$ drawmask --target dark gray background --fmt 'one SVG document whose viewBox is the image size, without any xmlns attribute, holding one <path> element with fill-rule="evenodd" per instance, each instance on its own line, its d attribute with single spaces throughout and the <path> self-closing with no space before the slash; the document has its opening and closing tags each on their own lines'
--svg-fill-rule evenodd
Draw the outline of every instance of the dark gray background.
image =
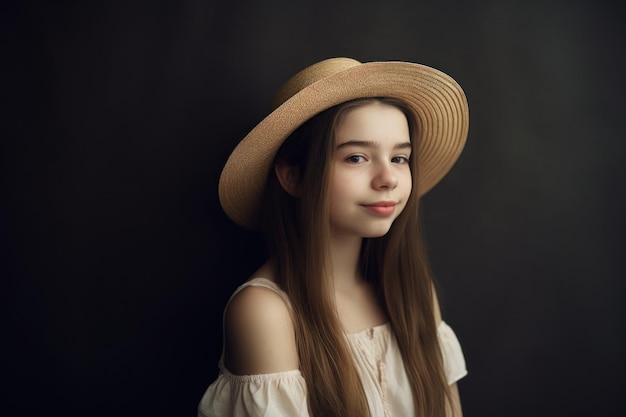
<svg viewBox="0 0 626 417">
<path fill-rule="evenodd" d="M 9 2 L 2 5 L 2 126 L 0 213 L 3 331 L 2 375 L 9 385 L 2 392 L 2 409 L 13 415 L 111 415 L 192 416 L 203 392 L 216 375 L 221 341 L 221 312 L 229 294 L 263 259 L 259 238 L 234 226 L 221 211 L 216 196 L 217 179 L 225 159 L 238 140 L 266 114 L 273 93 L 288 76 L 311 63 L 331 56 L 348 56 L 363 60 L 404 60 L 428 64 L 451 74 L 465 89 L 472 113 L 467 149 L 449 176 L 424 199 L 427 234 L 446 319 L 458 331 L 471 374 L 459 384 L 466 416 L 607 416 L 622 403 L 624 383 L 624 184 L 624 7 L 605 1 L 264 1 L 215 2 L 192 0 L 164 2 Z"/>
</svg>

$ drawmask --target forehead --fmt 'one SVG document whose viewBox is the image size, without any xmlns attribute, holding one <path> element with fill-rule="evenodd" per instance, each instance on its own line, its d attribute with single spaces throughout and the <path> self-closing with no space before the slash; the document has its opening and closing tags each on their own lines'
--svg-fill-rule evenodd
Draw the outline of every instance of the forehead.
<svg viewBox="0 0 626 417">
<path fill-rule="evenodd" d="M 353 108 L 347 109 L 346 113 L 338 120 L 336 128 L 336 139 L 338 146 L 342 142 L 356 140 L 367 141 L 388 140 L 396 142 L 403 142 L 410 141 L 409 127 L 407 119 L 403 111 L 392 105 L 375 101 L 362 104 Z"/>
</svg>

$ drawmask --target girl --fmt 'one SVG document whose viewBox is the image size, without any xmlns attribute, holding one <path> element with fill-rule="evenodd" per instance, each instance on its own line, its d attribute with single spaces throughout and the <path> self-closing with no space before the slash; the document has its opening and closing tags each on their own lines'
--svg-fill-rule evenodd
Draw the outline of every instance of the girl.
<svg viewBox="0 0 626 417">
<path fill-rule="evenodd" d="M 233 151 L 220 177 L 220 202 L 231 219 L 245 227 L 261 229 L 266 235 L 272 258 L 235 292 L 228 304 L 224 316 L 225 341 L 218 379 L 208 388 L 199 405 L 199 416 L 359 416 L 461 416 L 461 411 L 456 382 L 466 374 L 464 358 L 454 333 L 441 319 L 425 251 L 419 231 L 418 200 L 449 171 L 462 150 L 468 132 L 468 107 L 463 91 L 452 78 L 434 69 L 417 64 L 398 62 L 361 63 L 352 59 L 336 58 L 317 63 L 296 74 L 279 90 L 274 111 L 252 130 Z"/>
</svg>

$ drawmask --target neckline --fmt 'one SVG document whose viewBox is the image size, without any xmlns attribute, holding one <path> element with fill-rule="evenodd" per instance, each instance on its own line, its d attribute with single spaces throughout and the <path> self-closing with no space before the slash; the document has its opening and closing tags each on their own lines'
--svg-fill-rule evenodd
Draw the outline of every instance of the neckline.
<svg viewBox="0 0 626 417">
<path fill-rule="evenodd" d="M 381 324 L 370 327 L 354 332 L 344 332 L 345 335 L 349 337 L 361 337 L 366 336 L 372 338 L 377 335 L 390 329 L 390 322 L 386 322 Z"/>
<path fill-rule="evenodd" d="M 366 336 L 371 338 L 380 333 L 386 331 L 390 330 L 390 322 L 388 321 L 381 324 L 365 328 L 361 330 L 354 332 L 344 332 L 345 335 L 351 337 L 361 337 Z M 255 276 L 240 286 L 243 287 L 250 285 L 259 285 L 273 289 L 280 293 L 286 300 L 290 300 L 287 295 L 274 281 L 264 277 L 260 276 Z"/>
</svg>

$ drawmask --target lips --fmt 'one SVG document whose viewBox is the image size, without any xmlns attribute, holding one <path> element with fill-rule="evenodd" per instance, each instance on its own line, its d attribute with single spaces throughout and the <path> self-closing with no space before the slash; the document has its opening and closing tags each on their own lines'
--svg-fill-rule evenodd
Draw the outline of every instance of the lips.
<svg viewBox="0 0 626 417">
<path fill-rule="evenodd" d="M 394 213 L 395 209 L 396 203 L 392 201 L 382 201 L 377 203 L 367 204 L 361 205 L 369 211 L 375 214 L 382 216 L 388 216 Z"/>
</svg>

